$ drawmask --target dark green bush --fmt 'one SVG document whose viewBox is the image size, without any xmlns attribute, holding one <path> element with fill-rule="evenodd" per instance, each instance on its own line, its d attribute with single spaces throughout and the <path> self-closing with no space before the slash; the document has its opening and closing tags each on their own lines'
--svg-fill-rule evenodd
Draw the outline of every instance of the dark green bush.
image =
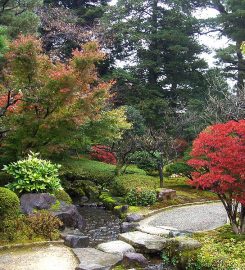
<svg viewBox="0 0 245 270">
<path fill-rule="evenodd" d="M 14 181 L 14 177 L 4 172 L 0 172 L 0 187 L 4 187 L 8 184 Z"/>
<path fill-rule="evenodd" d="M 81 159 L 77 160 L 73 159 L 75 160 L 69 160 L 65 163 L 62 164 L 61 175 L 62 179 L 71 182 L 77 180 L 89 180 L 93 182 L 97 185 L 106 186 L 110 186 L 113 181 L 114 177 L 115 166 L 110 164 L 106 164 L 101 162 L 85 159 Z"/>
<path fill-rule="evenodd" d="M 126 174 L 115 178 L 115 180 L 112 185 L 112 191 L 113 195 L 118 196 L 125 196 L 130 190 L 131 189 L 141 188 L 143 190 L 152 190 L 156 189 L 159 185 L 159 181 L 157 178 L 146 175 L 136 174 Z"/>
<path fill-rule="evenodd" d="M 175 174 L 182 176 L 187 176 L 185 177 L 191 178 L 191 173 L 193 172 L 193 168 L 184 162 L 177 162 L 170 164 L 166 166 L 165 165 L 164 171 L 164 175 L 167 176 L 167 177 L 172 175 Z"/>
<path fill-rule="evenodd" d="M 60 190 L 56 190 L 54 193 L 54 197 L 55 196 L 57 200 L 66 202 L 68 204 L 72 204 L 72 200 L 68 193 L 64 190 L 62 189 L 58 189 Z"/>
<path fill-rule="evenodd" d="M 132 206 L 146 206 L 154 204 L 157 200 L 157 196 L 156 192 L 151 190 L 147 190 L 131 189 L 127 194 L 125 200 L 126 203 Z"/>
<path fill-rule="evenodd" d="M 15 193 L 9 189 L 0 187 L 0 220 L 2 220 L 6 217 L 14 217 L 18 215 L 20 211 L 20 203 L 19 199 Z"/>
</svg>

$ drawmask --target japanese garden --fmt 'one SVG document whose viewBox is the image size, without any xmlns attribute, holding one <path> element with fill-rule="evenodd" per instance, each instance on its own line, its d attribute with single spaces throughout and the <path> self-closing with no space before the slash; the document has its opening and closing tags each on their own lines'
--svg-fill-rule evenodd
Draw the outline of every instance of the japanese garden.
<svg viewBox="0 0 245 270">
<path fill-rule="evenodd" d="M 236 0 L 47 0 L 0 0 L 0 270 L 237 270 L 245 270 L 245 1 Z"/>
</svg>

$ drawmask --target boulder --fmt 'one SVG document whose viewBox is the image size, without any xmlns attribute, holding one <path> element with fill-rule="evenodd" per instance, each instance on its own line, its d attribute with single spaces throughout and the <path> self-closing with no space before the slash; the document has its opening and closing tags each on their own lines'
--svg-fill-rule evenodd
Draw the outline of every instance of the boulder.
<svg viewBox="0 0 245 270">
<path fill-rule="evenodd" d="M 69 235 L 65 236 L 64 240 L 64 244 L 69 247 L 74 248 L 84 248 L 88 247 L 89 243 L 89 238 L 88 236 L 76 235 Z"/>
<path fill-rule="evenodd" d="M 123 222 L 121 225 L 121 229 L 122 233 L 133 231 L 137 230 L 136 229 L 139 225 L 139 223 L 135 223 Z"/>
<path fill-rule="evenodd" d="M 123 256 L 119 254 L 115 254 L 107 253 L 101 251 L 93 248 L 75 248 L 77 249 L 73 249 L 73 251 L 77 257 L 80 262 L 79 266 L 75 268 L 77 269 L 75 270 L 108 270 L 110 269 L 117 264 L 122 261 L 123 257 Z"/>
<path fill-rule="evenodd" d="M 20 199 L 20 203 L 21 209 L 24 214 L 32 214 L 34 210 L 47 210 L 51 208 L 56 202 L 56 198 L 53 196 L 47 193 L 31 193 L 27 194 L 23 194 Z"/>
<path fill-rule="evenodd" d="M 152 235 L 138 231 L 133 231 L 135 232 L 130 232 L 121 234 L 119 235 L 119 239 L 128 243 L 132 245 L 136 250 L 137 251 L 144 253 L 158 253 L 164 249 L 167 245 L 167 239 L 159 236 L 157 235 Z"/>
<path fill-rule="evenodd" d="M 160 191 L 159 189 L 158 196 L 158 200 L 160 201 L 164 201 L 174 199 L 176 196 L 176 191 L 171 189 L 161 189 Z"/>
<path fill-rule="evenodd" d="M 148 260 L 144 257 L 145 256 L 139 253 L 135 253 L 132 252 L 124 254 L 123 260 L 123 264 L 127 267 L 144 267 L 148 265 Z"/>
<path fill-rule="evenodd" d="M 143 216 L 140 214 L 134 213 L 130 213 L 132 214 L 128 214 L 126 217 L 126 221 L 129 222 L 138 222 L 143 219 Z"/>
<path fill-rule="evenodd" d="M 63 202 L 60 202 L 60 205 L 58 210 L 57 210 L 51 212 L 60 219 L 63 223 L 65 227 L 78 228 L 80 231 L 84 226 L 84 224 L 82 216 L 79 213 L 75 205 L 69 205 Z"/>
<path fill-rule="evenodd" d="M 200 242 L 194 239 L 188 237 L 184 237 L 180 236 L 182 237 L 178 237 L 170 239 L 169 240 L 169 245 L 170 245 L 172 249 L 176 250 L 178 252 L 184 251 L 188 251 L 195 250 L 201 247 L 203 245 Z"/>
<path fill-rule="evenodd" d="M 104 243 L 98 245 L 97 248 L 98 249 L 104 252 L 109 253 L 122 254 L 122 255 L 129 252 L 135 252 L 135 249 L 129 244 L 119 240 L 115 240 L 117 241 L 112 241 Z"/>
</svg>

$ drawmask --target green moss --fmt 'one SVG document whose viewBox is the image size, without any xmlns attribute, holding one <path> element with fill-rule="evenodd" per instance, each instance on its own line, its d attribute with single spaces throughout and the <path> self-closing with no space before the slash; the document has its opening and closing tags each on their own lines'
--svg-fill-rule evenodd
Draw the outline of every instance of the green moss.
<svg viewBox="0 0 245 270">
<path fill-rule="evenodd" d="M 57 201 L 52 205 L 50 209 L 53 211 L 58 211 L 60 208 L 60 204 L 61 204 L 59 200 L 55 200 Z"/>
<path fill-rule="evenodd" d="M 98 186 L 93 182 L 89 180 L 77 180 L 73 182 L 71 187 L 70 190 L 74 195 L 79 196 L 85 196 L 85 195 L 89 198 L 93 200 L 95 200 L 99 197 L 100 193 L 100 187 Z"/>
<path fill-rule="evenodd" d="M 54 192 L 54 196 L 55 196 L 57 200 L 66 202 L 68 204 L 72 204 L 72 200 L 68 193 L 65 190 L 61 189 L 59 190 L 58 190 Z"/>
<path fill-rule="evenodd" d="M 113 210 L 116 205 L 117 205 L 117 201 L 108 193 L 106 192 L 102 192 L 99 198 L 104 205 L 107 209 Z"/>
</svg>

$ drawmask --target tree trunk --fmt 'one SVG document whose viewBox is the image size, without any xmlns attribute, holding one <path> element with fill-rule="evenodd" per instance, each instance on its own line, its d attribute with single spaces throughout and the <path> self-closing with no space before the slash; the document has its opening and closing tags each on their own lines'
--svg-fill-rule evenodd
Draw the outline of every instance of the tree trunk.
<svg viewBox="0 0 245 270">
<path fill-rule="evenodd" d="M 240 221 L 241 225 L 240 223 L 241 229 L 241 234 L 245 234 L 245 205 L 241 205 Z"/>
<path fill-rule="evenodd" d="M 159 164 L 158 168 L 160 183 L 160 188 L 163 188 L 164 186 L 163 170 L 163 168 L 162 164 Z"/>
<path fill-rule="evenodd" d="M 242 41 L 237 41 L 236 44 L 237 55 L 238 63 L 237 81 L 237 95 L 240 96 L 241 96 L 241 92 L 244 87 L 245 73 L 245 60 L 243 59 L 243 55 L 241 51 L 241 47 Z"/>
</svg>

